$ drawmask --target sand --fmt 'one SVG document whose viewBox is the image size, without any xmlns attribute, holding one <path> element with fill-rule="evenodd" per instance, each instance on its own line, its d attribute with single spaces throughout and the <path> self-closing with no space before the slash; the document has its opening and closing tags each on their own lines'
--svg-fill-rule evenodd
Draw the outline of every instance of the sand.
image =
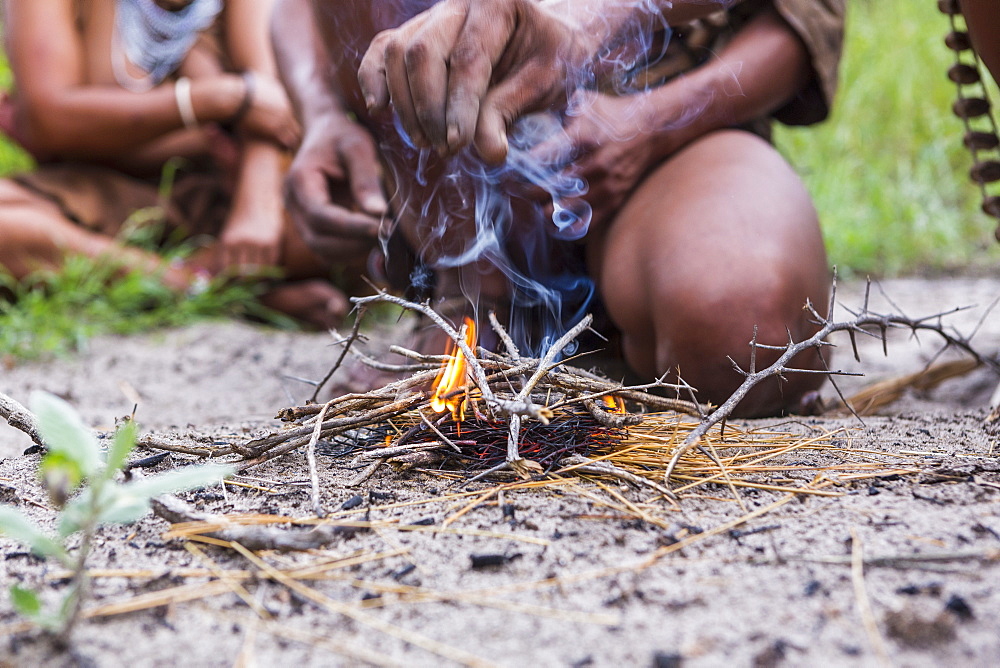
<svg viewBox="0 0 1000 668">
<path fill-rule="evenodd" d="M 835 440 L 874 461 L 918 472 L 831 485 L 836 496 L 799 496 L 744 490 L 742 510 L 723 486 L 682 502 L 679 511 L 662 502 L 646 506 L 650 492 L 608 482 L 609 491 L 587 481 L 535 490 L 510 490 L 442 526 L 473 499 L 445 498 L 462 490 L 439 476 L 383 469 L 358 489 L 344 486 L 355 472 L 329 453 L 319 455 L 323 506 L 334 511 L 360 494 L 350 517 L 404 524 L 431 522 L 416 531 L 385 527 L 352 535 L 310 554 L 266 554 L 267 562 L 280 568 L 358 557 L 358 563 L 330 570 L 328 579 L 301 582 L 322 597 L 265 581 L 246 582 L 246 594 L 267 621 L 231 590 L 159 608 L 84 621 L 76 631 L 72 652 L 60 652 L 36 632 L 11 633 L 18 621 L 6 597 L 0 598 L 0 666 L 355 665 L 367 659 L 421 666 L 464 662 L 501 665 L 877 665 L 885 657 L 894 666 L 995 665 L 1000 658 L 1000 511 L 1000 446 L 982 425 L 999 378 L 981 368 L 929 391 L 911 392 L 862 423 L 853 418 L 803 418 L 780 426 L 802 434 L 846 428 Z M 292 377 L 317 378 L 337 355 L 327 334 L 279 332 L 225 321 L 131 338 L 98 338 L 73 357 L 6 368 L 0 390 L 24 401 L 35 388 L 67 398 L 97 430 L 107 430 L 139 400 L 136 418 L 147 432 L 214 441 L 243 438 L 274 426 L 273 413 L 308 396 L 310 389 Z M 95 569 L 149 569 L 160 576 L 97 578 L 91 607 L 191 583 L 208 593 L 213 577 L 187 578 L 187 567 L 255 568 L 233 550 L 202 545 L 199 557 L 181 541 L 163 539 L 168 523 L 151 514 L 134 525 L 102 528 L 91 561 Z M 1000 316 L 983 314 L 1000 293 L 1000 282 L 987 278 L 886 281 L 881 287 L 895 304 L 876 307 L 917 316 L 971 306 L 944 319 L 965 335 L 980 327 L 972 341 L 984 354 L 1000 351 Z M 227 487 L 183 495 L 197 509 L 215 513 L 278 513 L 298 518 L 312 515 L 305 455 L 298 451 L 254 471 L 259 489 Z M 888 357 L 876 340 L 861 340 L 861 363 L 854 362 L 842 336 L 834 366 L 867 374 L 842 381 L 846 393 L 875 381 L 919 370 L 938 354 L 938 340 L 928 333 L 915 340 L 899 331 L 890 336 Z M 39 456 L 20 454 L 30 444 L 24 435 L 2 424 L 0 431 L 0 496 L 48 526 L 55 518 L 34 475 Z M 0 538 L 0 579 L 62 592 L 56 566 L 39 561 L 8 539 Z M 841 285 L 842 303 L 859 307 L 864 284 L 851 282 Z M 835 463 L 838 455 L 801 451 L 802 464 Z M 503 555 L 500 565 L 474 569 L 472 556 Z M 621 500 L 647 508 L 655 522 L 638 520 Z M 719 528 L 756 510 L 761 513 L 731 532 Z M 851 570 L 850 559 L 862 552 L 867 562 L 862 574 Z M 184 459 L 174 454 L 156 468 L 163 471 Z M 406 335 L 385 327 L 384 340 Z M 488 490 L 493 483 L 475 483 L 469 490 Z M 779 422 L 747 421 L 751 428 Z"/>
</svg>

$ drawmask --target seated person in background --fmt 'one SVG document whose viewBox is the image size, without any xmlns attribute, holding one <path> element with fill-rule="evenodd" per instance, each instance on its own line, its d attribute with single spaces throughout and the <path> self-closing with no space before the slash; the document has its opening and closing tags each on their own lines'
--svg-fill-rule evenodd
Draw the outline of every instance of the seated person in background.
<svg viewBox="0 0 1000 668">
<path fill-rule="evenodd" d="M 38 269 L 57 268 L 69 253 L 108 259 L 126 270 L 161 271 L 168 287 L 184 292 L 198 274 L 251 277 L 278 267 L 280 278 L 262 298 L 266 305 L 322 327 L 336 323 L 349 308 L 345 297 L 327 279 L 330 265 L 307 248 L 285 217 L 282 188 L 286 152 L 297 144 L 300 134 L 286 95 L 277 79 L 267 28 L 273 2 L 266 0 L 4 0 L 3 29 L 14 82 L 13 90 L 0 105 L 0 127 L 38 160 L 38 169 L 0 181 L 0 265 L 19 279 Z M 186 261 L 165 266 L 160 257 L 121 243 L 123 224 L 142 209 L 160 212 L 165 235 L 205 236 L 204 246 Z M 178 165 L 165 199 L 157 192 L 168 161 Z"/>
<path fill-rule="evenodd" d="M 623 359 L 645 379 L 675 372 L 697 389 L 699 401 L 723 402 L 742 381 L 727 357 L 748 368 L 751 337 L 775 347 L 816 331 L 804 306 L 808 299 L 822 312 L 828 300 L 829 274 L 817 217 L 803 184 L 766 139 L 771 116 L 802 125 L 825 118 L 835 89 L 844 9 L 842 0 L 682 1 L 626 4 L 610 0 L 450 0 L 401 3 L 372 0 L 282 0 L 273 29 L 279 67 L 303 127 L 303 142 L 289 174 L 289 198 L 304 237 L 313 248 L 332 257 L 364 231 L 384 210 L 377 154 L 387 163 L 388 192 L 398 230 L 432 273 L 435 300 L 445 305 L 464 295 L 472 305 L 512 305 L 511 313 L 561 309 L 563 326 L 594 307 L 566 276 L 584 276 L 606 313 L 609 332 L 617 333 Z M 757 387 L 738 408 L 741 415 L 769 415 L 793 408 L 824 379 L 816 374 L 795 374 Z M 823 361 L 812 350 L 794 362 L 798 367 L 821 369 Z M 778 351 L 759 349 L 757 367 L 773 362 Z M 335 175 L 336 191 L 320 187 L 322 175 Z M 439 342 L 422 346 L 425 352 L 441 352 Z M 555 111 L 517 123 L 526 113 Z"/>
</svg>

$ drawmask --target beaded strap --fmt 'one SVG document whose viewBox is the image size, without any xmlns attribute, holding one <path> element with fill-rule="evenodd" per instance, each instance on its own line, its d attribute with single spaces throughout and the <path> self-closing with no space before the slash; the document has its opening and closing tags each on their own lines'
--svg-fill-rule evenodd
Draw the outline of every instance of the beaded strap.
<svg viewBox="0 0 1000 668">
<path fill-rule="evenodd" d="M 991 104 L 986 86 L 982 78 L 979 58 L 974 49 L 962 16 L 958 0 L 938 0 L 938 9 L 949 17 L 951 30 L 945 38 L 945 44 L 954 54 L 956 62 L 947 70 L 948 78 L 956 84 L 957 98 L 952 108 L 953 113 L 962 121 L 965 132 L 963 143 L 972 154 L 973 164 L 970 170 L 970 178 L 978 185 L 982 198 L 982 211 L 995 219 L 1000 220 L 1000 195 L 991 194 L 989 185 L 1000 181 L 1000 137 L 995 119 L 991 111 Z M 1000 224 L 995 231 L 995 236 L 1000 242 Z M 967 54 L 968 60 L 962 59 Z"/>
</svg>

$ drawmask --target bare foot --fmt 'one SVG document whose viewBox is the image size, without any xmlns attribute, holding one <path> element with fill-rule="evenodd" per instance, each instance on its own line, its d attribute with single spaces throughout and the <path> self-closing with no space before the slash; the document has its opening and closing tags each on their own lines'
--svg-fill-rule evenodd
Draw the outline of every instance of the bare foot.
<svg viewBox="0 0 1000 668">
<path fill-rule="evenodd" d="M 261 302 L 267 307 L 291 317 L 302 323 L 321 329 L 328 329 L 338 326 L 350 310 L 350 304 L 345 294 L 327 281 L 317 279 L 278 283 L 261 297 Z"/>
</svg>

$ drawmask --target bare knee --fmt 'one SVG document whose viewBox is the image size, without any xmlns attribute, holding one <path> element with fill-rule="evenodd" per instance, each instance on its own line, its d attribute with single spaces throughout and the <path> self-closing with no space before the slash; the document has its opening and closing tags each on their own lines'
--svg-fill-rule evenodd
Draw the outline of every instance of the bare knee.
<svg viewBox="0 0 1000 668">
<path fill-rule="evenodd" d="M 664 309 L 654 316 L 655 360 L 659 372 L 676 371 L 683 380 L 698 389 L 700 400 L 718 404 L 728 399 L 744 380 L 744 372 L 766 368 L 777 360 L 790 340 L 803 340 L 814 334 L 815 328 L 794 290 L 762 281 L 754 285 L 741 284 L 728 291 L 687 289 L 682 294 L 664 295 Z M 767 383 L 752 393 L 740 406 L 739 415 L 757 415 L 777 413 L 794 403 L 806 392 L 818 386 L 819 376 L 789 376 L 787 381 Z M 798 356 L 789 366 L 814 369 L 819 367 L 821 360 L 813 353 Z"/>
</svg>

